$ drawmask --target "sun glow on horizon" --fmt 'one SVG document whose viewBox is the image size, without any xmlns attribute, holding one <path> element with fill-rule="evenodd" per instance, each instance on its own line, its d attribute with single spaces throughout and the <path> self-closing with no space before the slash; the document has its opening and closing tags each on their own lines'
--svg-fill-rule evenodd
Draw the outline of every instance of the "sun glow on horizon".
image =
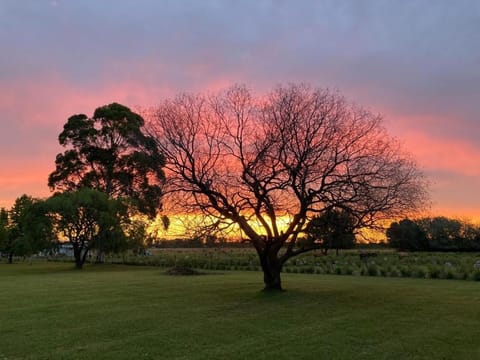
<svg viewBox="0 0 480 360">
<path fill-rule="evenodd" d="M 158 217 L 148 225 L 148 232 L 159 240 L 170 240 L 191 238 L 202 234 L 202 227 L 211 225 L 215 222 L 215 218 L 197 214 L 177 214 L 168 216 L 170 223 L 168 229 L 165 229 L 160 217 Z M 358 243 L 372 242 L 377 243 L 387 241 L 385 231 L 377 229 L 362 228 L 357 233 L 356 239 Z M 212 232 L 217 236 L 225 238 L 230 241 L 239 241 L 248 239 L 238 225 L 231 222 L 225 224 L 223 230 L 219 230 Z M 280 232 L 285 231 L 290 224 L 292 217 L 285 215 L 277 218 L 277 225 Z M 266 230 L 258 220 L 251 220 L 250 224 L 256 233 L 260 235 L 266 235 Z M 470 218 L 454 216 L 446 216 L 453 219 L 457 219 L 475 225 L 480 225 L 480 217 L 476 217 Z M 441 214 L 431 214 L 425 217 L 445 216 Z M 394 221 L 390 221 L 384 226 L 385 230 Z"/>
<path fill-rule="evenodd" d="M 168 215 L 170 222 L 168 229 L 164 228 L 160 217 L 158 217 L 148 226 L 148 232 L 157 239 L 162 240 L 169 240 L 190 238 L 200 234 L 202 226 L 212 225 L 216 220 L 212 217 L 209 218 L 203 215 L 193 214 Z M 240 229 L 238 225 L 231 222 L 225 225 L 225 230 L 220 230 L 214 233 L 218 236 L 223 237 L 231 241 L 239 241 L 247 239 L 246 235 Z M 361 229 L 357 235 L 357 241 L 361 243 L 364 242 L 381 242 L 386 240 L 384 232 L 378 230 L 366 229 Z M 279 232 L 286 231 L 292 220 L 292 216 L 285 215 L 277 217 L 277 224 Z M 266 236 L 267 232 L 261 223 L 257 220 L 251 220 L 249 223 L 257 234 Z"/>
<path fill-rule="evenodd" d="M 157 217 L 150 225 L 148 229 L 149 233 L 160 239 L 172 240 L 178 238 L 187 238 L 195 235 L 201 233 L 202 228 L 210 226 L 214 224 L 216 220 L 215 218 L 197 214 L 177 214 L 168 216 L 170 223 L 168 229 L 164 228 L 160 217 Z M 220 230 L 216 231 L 217 235 L 224 237 L 233 241 L 246 239 L 246 236 L 236 223 L 226 221 L 222 223 Z M 279 232 L 285 231 L 293 218 L 286 215 L 277 217 L 277 225 Z M 257 234 L 262 235 L 266 235 L 267 231 L 258 220 L 251 220 L 249 223 Z"/>
</svg>

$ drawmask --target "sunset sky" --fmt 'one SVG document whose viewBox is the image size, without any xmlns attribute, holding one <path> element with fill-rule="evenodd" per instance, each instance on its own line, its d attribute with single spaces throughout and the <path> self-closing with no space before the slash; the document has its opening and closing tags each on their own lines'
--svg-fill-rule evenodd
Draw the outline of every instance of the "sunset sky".
<svg viewBox="0 0 480 360">
<path fill-rule="evenodd" d="M 480 220 L 480 1 L 405 1 L 357 1 L 234 0 L 230 1 L 188 0 L 30 0 L 0 0 L 0 207 L 10 207 L 15 198 L 25 193 L 38 197 L 48 196 L 47 177 L 54 168 L 55 155 L 63 150 L 56 140 L 69 116 L 78 113 L 92 114 L 96 107 L 117 101 L 134 109 L 150 107 L 181 91 L 215 91 L 236 83 L 244 83 L 255 92 L 262 93 L 281 83 L 302 82 L 337 90 L 350 100 L 384 115 L 386 127 L 392 135 L 398 137 L 415 157 L 431 183 L 432 213 Z"/>
</svg>

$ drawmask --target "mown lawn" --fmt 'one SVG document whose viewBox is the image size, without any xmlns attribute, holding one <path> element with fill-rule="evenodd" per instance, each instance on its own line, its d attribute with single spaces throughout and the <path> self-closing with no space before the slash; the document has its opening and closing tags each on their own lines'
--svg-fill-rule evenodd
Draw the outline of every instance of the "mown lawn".
<svg viewBox="0 0 480 360">
<path fill-rule="evenodd" d="M 261 292 L 261 273 L 232 271 L 202 276 L 179 277 L 165 276 L 161 268 L 110 265 L 86 267 L 84 271 L 75 271 L 69 263 L 0 264 L 0 359 L 286 359 L 480 359 L 480 283 L 462 281 L 321 275 L 283 274 L 286 292 L 271 294 Z"/>
</svg>

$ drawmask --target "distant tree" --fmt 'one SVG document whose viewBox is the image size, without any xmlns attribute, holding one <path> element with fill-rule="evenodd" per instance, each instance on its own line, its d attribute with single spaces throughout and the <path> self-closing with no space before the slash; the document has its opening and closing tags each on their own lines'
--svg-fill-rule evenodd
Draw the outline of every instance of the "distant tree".
<svg viewBox="0 0 480 360">
<path fill-rule="evenodd" d="M 11 210 L 7 213 L 3 208 L 0 215 L 3 229 L 0 232 L 3 232 L 0 251 L 8 254 L 9 263 L 13 263 L 13 256 L 30 256 L 52 246 L 53 235 L 52 232 L 52 225 L 50 220 L 45 213 L 44 201 L 36 199 L 26 195 L 22 195 L 21 197 L 17 198 Z"/>
<path fill-rule="evenodd" d="M 307 242 L 320 244 L 322 247 L 322 252 L 326 255 L 329 249 L 335 249 L 338 256 L 339 249 L 353 248 L 355 241 L 355 220 L 353 217 L 348 211 L 340 209 L 328 208 L 323 213 L 312 218 L 306 227 Z"/>
<path fill-rule="evenodd" d="M 56 155 L 56 170 L 49 175 L 48 184 L 52 190 L 61 191 L 73 191 L 86 187 L 98 190 L 113 198 L 127 200 L 131 206 L 131 210 L 154 217 L 160 208 L 161 186 L 164 179 L 163 167 L 164 159 L 154 139 L 143 131 L 144 119 L 139 115 L 133 112 L 129 108 L 117 103 L 114 103 L 97 108 L 91 118 L 83 114 L 71 116 L 68 120 L 59 136 L 59 143 L 66 148 L 66 152 Z M 103 257 L 100 252 L 99 261 Z"/>
<path fill-rule="evenodd" d="M 50 216 L 53 222 L 56 233 L 61 234 L 72 244 L 73 248 L 76 267 L 81 270 L 86 260 L 89 252 L 97 246 L 104 244 L 120 244 L 120 246 L 126 242 L 126 236 L 123 230 L 122 221 L 127 218 L 126 206 L 121 201 L 109 198 L 107 194 L 91 189 L 85 188 L 75 191 L 69 191 L 57 194 L 47 200 L 47 208 Z"/>
<path fill-rule="evenodd" d="M 473 249 L 477 251 L 480 251 L 480 226 L 479 226 L 475 228 L 475 234 L 473 238 Z"/>
<path fill-rule="evenodd" d="M 400 221 L 392 223 L 386 232 L 387 239 L 391 247 L 401 250 L 420 251 L 429 249 L 429 245 L 426 234 L 416 222 L 408 219 L 404 219 Z"/>
<path fill-rule="evenodd" d="M 440 217 L 426 218 L 416 221 L 425 233 L 431 250 L 449 251 L 466 250 L 480 250 L 480 244 L 477 243 L 476 237 L 479 231 L 479 228 L 465 221 L 439 216 Z"/>
<path fill-rule="evenodd" d="M 286 261 L 299 254 L 321 248 L 321 244 L 314 243 L 307 247 L 297 247 L 297 241 L 304 232 L 310 219 L 331 207 L 349 209 L 355 221 L 355 228 L 377 226 L 387 219 L 397 218 L 423 207 L 426 194 L 424 181 L 414 162 L 384 130 L 381 117 L 357 106 L 349 104 L 338 94 L 304 85 L 292 85 L 285 87 L 278 87 L 266 96 L 256 98 L 244 87 L 236 86 L 217 95 L 193 95 L 185 94 L 163 102 L 156 110 L 150 126 L 165 157 L 168 174 L 168 195 L 177 198 L 176 202 L 186 212 L 203 213 L 215 225 L 224 229 L 236 225 L 256 250 L 263 270 L 265 289 L 281 289 L 281 270 Z M 285 228 L 280 227 L 279 218 L 290 218 Z"/>
<path fill-rule="evenodd" d="M 455 219 L 451 219 L 444 217 L 435 217 L 430 219 L 426 219 L 421 222 L 425 228 L 428 238 L 432 248 L 437 249 L 454 250 L 456 247 L 455 243 L 460 239 L 461 235 L 462 225 L 460 221 Z"/>
<path fill-rule="evenodd" d="M 131 220 L 126 228 L 126 232 L 128 237 L 128 241 L 124 250 L 129 249 L 133 251 L 133 253 L 141 255 L 145 254 L 147 247 L 152 246 L 154 241 L 153 236 L 148 232 L 148 228 L 147 224 L 143 221 L 139 220 Z"/>
<path fill-rule="evenodd" d="M 7 247 L 8 235 L 9 237 L 8 224 L 9 226 L 8 211 L 4 208 L 0 208 L 0 254 L 4 252 Z"/>
</svg>

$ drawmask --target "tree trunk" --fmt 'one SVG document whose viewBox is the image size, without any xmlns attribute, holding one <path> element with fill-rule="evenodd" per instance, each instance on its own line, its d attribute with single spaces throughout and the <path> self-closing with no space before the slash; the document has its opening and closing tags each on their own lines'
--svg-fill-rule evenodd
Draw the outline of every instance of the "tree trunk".
<svg viewBox="0 0 480 360">
<path fill-rule="evenodd" d="M 75 265 L 76 269 L 81 270 L 83 267 L 83 261 L 82 263 L 81 259 L 77 259 L 76 257 L 75 261 Z"/>
<path fill-rule="evenodd" d="M 84 262 L 84 256 L 82 256 L 82 248 L 74 246 L 74 251 L 75 265 L 76 269 L 77 269 L 81 270 L 83 266 Z"/>
<path fill-rule="evenodd" d="M 96 256 L 95 263 L 100 264 L 106 263 L 105 262 L 105 252 L 103 250 L 99 249 L 98 248 Z"/>
<path fill-rule="evenodd" d="M 264 254 L 259 254 L 262 268 L 264 275 L 264 282 L 265 286 L 264 291 L 278 290 L 282 290 L 281 279 L 281 274 L 282 264 L 279 260 L 276 252 L 270 251 L 267 250 Z"/>
<path fill-rule="evenodd" d="M 9 253 L 8 258 L 8 263 L 11 264 L 13 263 L 13 253 Z"/>
</svg>

